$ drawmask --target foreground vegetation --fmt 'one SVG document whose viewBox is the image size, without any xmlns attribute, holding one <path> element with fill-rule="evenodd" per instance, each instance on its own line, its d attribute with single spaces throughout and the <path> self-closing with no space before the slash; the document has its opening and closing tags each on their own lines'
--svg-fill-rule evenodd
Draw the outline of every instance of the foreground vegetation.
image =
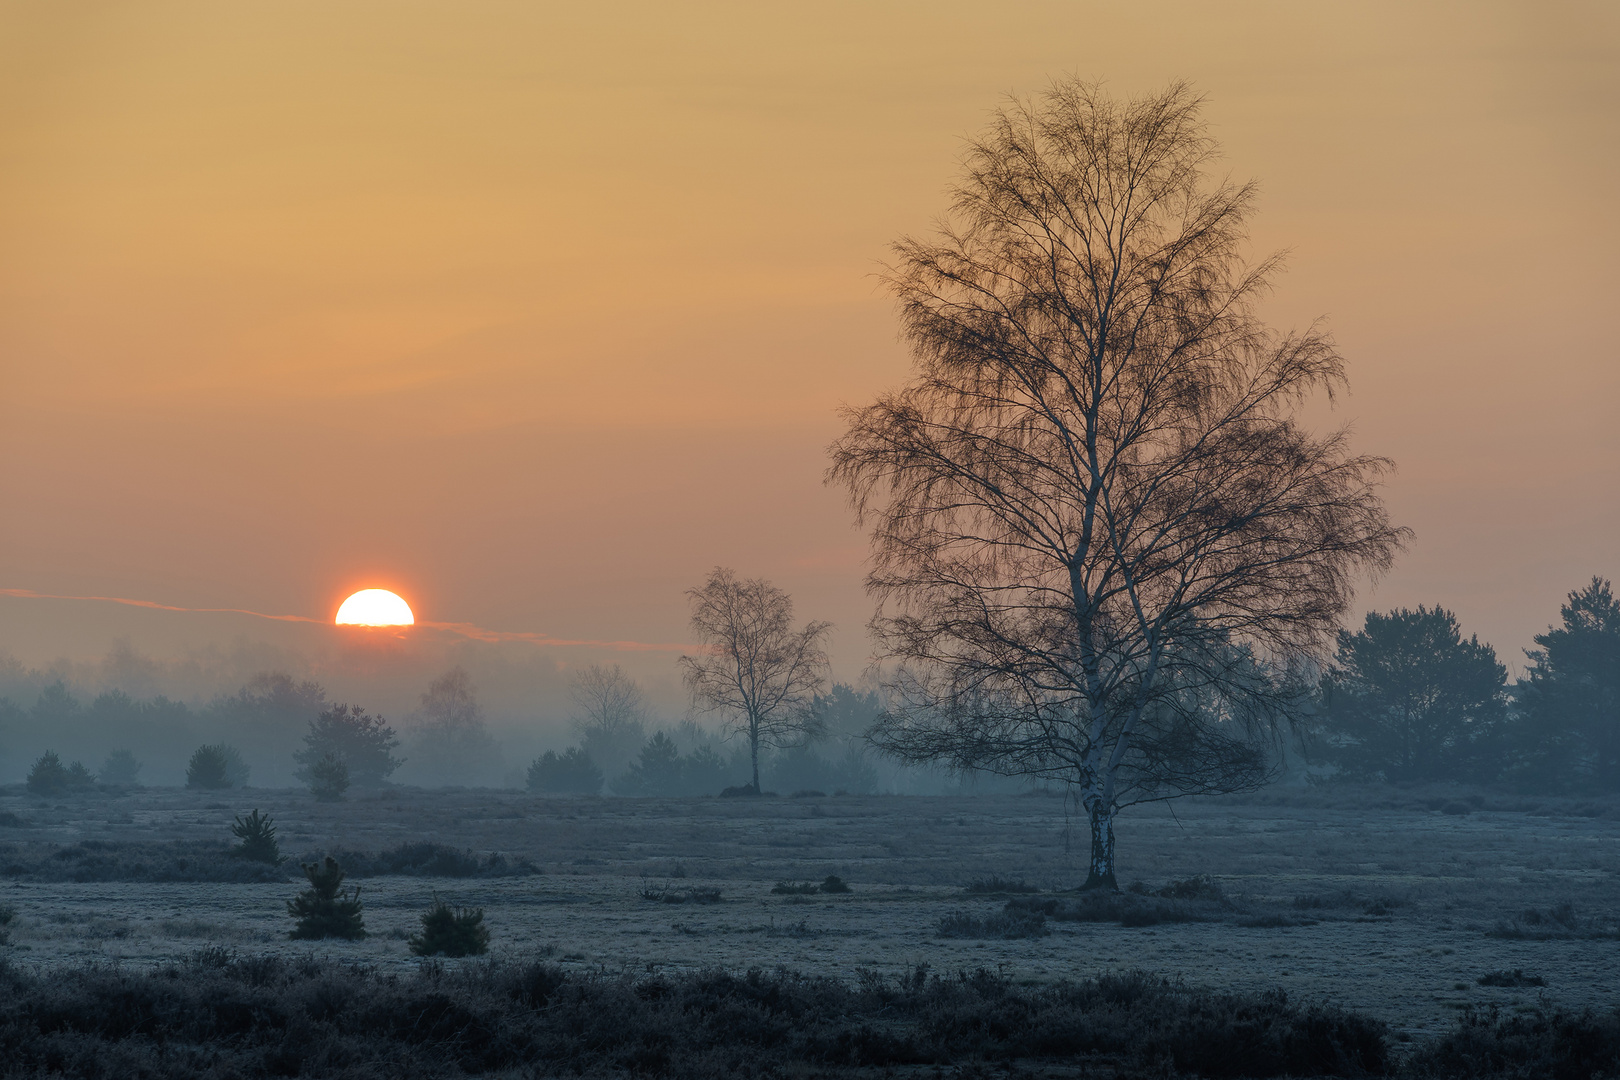
<svg viewBox="0 0 1620 1080">
<path fill-rule="evenodd" d="M 1030 988 L 983 969 L 941 975 L 923 965 L 892 979 L 866 972 L 852 983 L 785 972 L 696 972 L 672 977 L 572 972 L 542 960 L 480 962 L 453 967 L 429 961 L 407 975 L 315 958 L 242 957 L 213 947 L 179 963 L 137 970 L 101 965 L 31 970 L 0 963 L 0 1059 L 6 1076 L 289 1076 L 404 1077 L 488 1074 L 726 1076 L 843 1075 L 859 1070 L 948 1064 L 996 1071 L 1058 1065 L 1104 1076 L 1304 1077 L 1350 1076 L 1586 1078 L 1620 1060 L 1620 1013 L 1534 1010 L 1523 1015 L 1469 1014 L 1445 1035 L 1397 1055 L 1381 1022 L 1351 1011 L 1290 1002 L 1283 993 L 1220 994 L 1136 972 Z"/>
</svg>

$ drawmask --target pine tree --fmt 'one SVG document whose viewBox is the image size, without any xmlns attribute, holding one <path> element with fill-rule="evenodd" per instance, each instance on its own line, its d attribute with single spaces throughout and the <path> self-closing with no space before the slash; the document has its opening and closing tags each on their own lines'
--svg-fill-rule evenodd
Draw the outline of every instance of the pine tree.
<svg viewBox="0 0 1620 1080">
<path fill-rule="evenodd" d="M 409 938 L 408 945 L 413 954 L 421 956 L 440 954 L 452 957 L 483 954 L 487 952 L 490 937 L 488 929 L 483 924 L 483 909 L 453 909 L 435 894 L 433 905 L 421 916 L 422 932 Z"/>
<path fill-rule="evenodd" d="M 310 790 L 319 801 L 341 801 L 350 784 L 350 771 L 344 760 L 328 752 L 308 768 Z"/>
<path fill-rule="evenodd" d="M 289 915 L 298 920 L 289 937 L 295 939 L 319 939 L 332 937 L 356 940 L 366 937 L 358 886 L 351 897 L 348 889 L 341 888 L 345 872 L 332 856 L 326 856 L 321 864 L 303 864 L 302 869 L 312 886 L 287 903 Z"/>
<path fill-rule="evenodd" d="M 237 815 L 230 831 L 242 842 L 232 849 L 232 854 L 241 858 L 278 865 L 283 862 L 272 818 L 254 809 L 246 819 Z"/>
</svg>

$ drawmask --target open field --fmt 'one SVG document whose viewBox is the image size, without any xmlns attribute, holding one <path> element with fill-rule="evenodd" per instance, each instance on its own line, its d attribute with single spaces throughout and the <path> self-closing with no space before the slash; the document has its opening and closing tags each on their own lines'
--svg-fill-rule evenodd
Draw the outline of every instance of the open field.
<svg viewBox="0 0 1620 1080">
<path fill-rule="evenodd" d="M 778 798 L 774 799 L 545 799 L 514 792 L 396 790 L 323 805 L 298 791 L 257 790 L 208 794 L 164 789 L 37 800 L 12 787 L 1 795 L 0 903 L 15 910 L 7 956 L 23 966 L 98 958 L 137 963 L 185 958 L 203 945 L 225 945 L 245 954 L 326 955 L 384 965 L 415 965 L 404 940 L 435 891 L 452 903 L 484 906 L 497 954 L 547 955 L 564 967 L 614 971 L 774 968 L 853 978 L 861 968 L 894 975 L 926 962 L 936 971 L 988 967 L 1026 983 L 1141 968 L 1224 990 L 1286 989 L 1293 1000 L 1325 1000 L 1387 1020 L 1399 1038 L 1440 1032 L 1466 1003 L 1612 1005 L 1620 998 L 1620 804 L 1383 789 L 1276 790 L 1253 797 L 1131 809 L 1118 826 L 1121 879 L 1153 886 L 1207 873 L 1226 898 L 1186 909 L 1193 921 L 1134 926 L 1048 919 L 1045 936 L 983 939 L 941 936 L 942 917 L 996 915 L 1008 897 L 965 894 L 967 883 L 994 874 L 1051 890 L 1072 888 L 1084 875 L 1082 822 L 1066 854 L 1063 800 L 1047 796 Z M 377 876 L 360 879 L 371 937 L 361 942 L 289 942 L 283 904 L 303 879 L 250 883 L 44 880 L 34 866 L 71 878 L 75 861 L 55 854 L 89 839 L 104 851 L 154 841 L 227 842 L 230 817 L 256 807 L 276 816 L 284 852 L 307 857 L 329 848 L 376 852 L 421 839 L 532 862 L 540 873 L 498 877 Z M 831 873 L 851 883 L 850 894 L 773 895 L 777 881 L 817 881 Z M 1518 968 L 1545 987 L 1479 986 L 1480 975 Z M 718 904 L 647 899 L 705 887 L 721 891 Z"/>
</svg>

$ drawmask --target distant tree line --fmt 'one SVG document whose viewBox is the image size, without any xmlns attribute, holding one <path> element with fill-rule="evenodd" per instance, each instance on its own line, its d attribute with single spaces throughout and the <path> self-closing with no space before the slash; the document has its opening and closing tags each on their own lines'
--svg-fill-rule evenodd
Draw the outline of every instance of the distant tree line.
<svg viewBox="0 0 1620 1080">
<path fill-rule="evenodd" d="M 527 786 L 538 793 L 639 796 L 713 795 L 728 790 L 746 794 L 755 791 L 756 775 L 763 789 L 786 794 L 802 791 L 869 793 L 878 789 L 878 767 L 868 758 L 863 735 L 883 710 L 879 695 L 836 683 L 827 694 L 810 693 L 791 729 L 783 724 L 754 726 L 756 732 L 771 731 L 756 743 L 745 728 L 728 747 L 716 734 L 690 719 L 668 727 L 649 729 L 639 685 L 618 666 L 589 665 L 574 674 L 571 685 L 577 710 L 572 726 L 578 743 L 562 751 L 548 750 L 532 763 L 527 773 Z"/>
<path fill-rule="evenodd" d="M 1561 622 L 1536 637 L 1525 675 L 1512 684 L 1491 646 L 1463 634 L 1454 614 L 1438 606 L 1369 613 L 1360 631 L 1341 630 L 1333 663 L 1321 678 L 1318 711 L 1307 733 L 1307 758 L 1338 778 L 1399 782 L 1448 781 L 1510 786 L 1526 790 L 1600 792 L 1620 791 L 1620 610 L 1610 581 L 1598 578 L 1570 593 L 1561 610 Z"/>
<path fill-rule="evenodd" d="M 255 765 L 271 787 L 296 779 L 323 797 L 339 797 L 351 785 L 365 789 L 388 781 L 410 756 L 427 763 L 410 779 L 467 784 L 489 779 L 499 766 L 499 755 L 466 672 L 456 666 L 429 684 L 401 737 L 382 717 L 369 715 L 360 706 L 331 702 L 321 685 L 275 672 L 257 676 L 235 693 L 219 695 L 200 708 L 161 696 L 141 701 L 120 690 L 108 690 L 86 703 L 75 697 L 61 679 L 46 685 L 30 708 L 0 696 L 0 751 L 16 765 L 30 762 L 29 787 L 42 794 L 103 785 L 127 787 L 143 782 L 174 783 L 181 768 L 186 786 L 216 790 L 247 785 Z M 136 751 L 166 770 L 153 777 Z M 410 754 L 394 753 L 408 742 Z"/>
</svg>

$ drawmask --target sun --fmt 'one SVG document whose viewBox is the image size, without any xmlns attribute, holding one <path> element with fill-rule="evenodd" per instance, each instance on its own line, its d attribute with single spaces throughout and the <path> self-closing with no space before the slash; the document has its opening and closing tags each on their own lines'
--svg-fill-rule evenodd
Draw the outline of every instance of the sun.
<svg viewBox="0 0 1620 1080">
<path fill-rule="evenodd" d="M 405 601 L 395 593 L 382 589 L 366 589 L 350 595 L 339 608 L 334 622 L 339 625 L 380 626 L 405 626 L 414 625 L 414 615 Z"/>
</svg>

